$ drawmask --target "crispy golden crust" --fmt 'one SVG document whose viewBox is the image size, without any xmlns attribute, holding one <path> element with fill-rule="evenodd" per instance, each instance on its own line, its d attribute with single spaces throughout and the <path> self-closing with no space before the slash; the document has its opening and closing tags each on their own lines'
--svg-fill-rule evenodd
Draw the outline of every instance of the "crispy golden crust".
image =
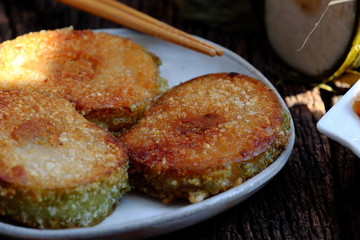
<svg viewBox="0 0 360 240">
<path fill-rule="evenodd" d="M 12 91 L 8 92 L 0 91 L 0 138 L 2 146 L 0 150 L 0 180 L 12 184 L 17 184 L 25 186 L 33 186 L 50 188 L 57 187 L 72 187 L 95 180 L 109 173 L 126 164 L 127 158 L 125 151 L 121 143 L 107 132 L 85 119 L 75 110 L 73 105 L 64 99 L 48 96 L 34 92 Z"/>
<path fill-rule="evenodd" d="M 136 188 L 167 201 L 173 198 L 187 198 L 192 202 L 196 202 L 208 196 L 228 189 L 239 184 L 246 179 L 264 168 L 280 154 L 286 144 L 289 134 L 287 130 L 289 123 L 284 110 L 275 93 L 261 82 L 243 75 L 231 73 L 220 73 L 202 76 L 182 84 L 165 93 L 140 121 L 121 138 L 127 147 L 130 160 L 130 180 Z"/>
<path fill-rule="evenodd" d="M 78 110 L 90 120 L 112 131 L 119 131 L 123 128 L 133 124 L 142 116 L 144 111 L 163 90 L 161 80 L 159 76 L 158 67 L 159 60 L 152 54 L 148 53 L 144 48 L 127 39 L 104 33 L 95 33 L 90 30 L 75 31 L 70 28 L 65 29 L 44 31 L 26 34 L 10 41 L 3 42 L 0 46 L 0 89 L 6 90 L 11 89 L 21 89 L 42 91 L 60 95 L 75 103 Z"/>
<path fill-rule="evenodd" d="M 127 155 L 123 144 L 109 133 L 87 120 L 76 111 L 73 104 L 62 98 L 35 92 L 14 91 L 0 91 L 0 214 L 6 214 L 28 225 L 38 227 L 70 227 L 91 225 L 102 220 L 111 211 L 118 201 L 119 197 L 128 190 L 127 179 Z M 107 195 L 99 196 L 108 190 Z M 71 209 L 71 206 L 79 206 L 75 209 Z M 101 214 L 94 207 L 101 209 Z M 97 197 L 93 192 L 97 193 Z"/>
</svg>

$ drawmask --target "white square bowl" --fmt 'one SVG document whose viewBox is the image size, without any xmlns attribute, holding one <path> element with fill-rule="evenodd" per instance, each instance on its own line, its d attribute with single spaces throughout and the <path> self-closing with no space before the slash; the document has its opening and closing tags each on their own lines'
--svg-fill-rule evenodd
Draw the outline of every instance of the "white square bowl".
<svg viewBox="0 0 360 240">
<path fill-rule="evenodd" d="M 317 129 L 322 133 L 346 147 L 348 147 L 355 154 L 360 158 L 360 118 L 354 111 L 352 107 L 353 102 L 356 97 L 360 92 L 360 81 L 357 81 L 335 105 L 321 118 L 317 124 Z"/>
</svg>

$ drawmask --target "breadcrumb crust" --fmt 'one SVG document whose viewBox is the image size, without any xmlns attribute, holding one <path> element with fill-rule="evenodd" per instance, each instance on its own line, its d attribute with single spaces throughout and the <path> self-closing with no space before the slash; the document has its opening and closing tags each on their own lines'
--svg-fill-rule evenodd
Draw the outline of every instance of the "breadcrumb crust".
<svg viewBox="0 0 360 240">
<path fill-rule="evenodd" d="M 75 227 L 92 225 L 103 219 L 111 212 L 121 196 L 129 190 L 127 169 L 128 165 L 128 158 L 123 144 L 109 133 L 87 120 L 76 111 L 74 105 L 61 97 L 35 92 L 18 91 L 0 91 L 0 214 L 7 215 L 29 226 L 44 228 Z"/>
<path fill-rule="evenodd" d="M 132 186 L 141 191 L 160 198 L 165 202 L 178 198 L 184 198 L 192 202 L 198 202 L 208 197 L 238 185 L 268 166 L 285 148 L 289 135 L 290 116 L 283 108 L 276 94 L 262 82 L 244 75 L 233 73 L 218 73 L 199 77 L 177 86 L 165 93 L 137 124 L 121 137 L 127 148 L 130 161 L 130 181 Z"/>
<path fill-rule="evenodd" d="M 78 111 L 88 119 L 98 124 L 110 132 L 121 132 L 124 128 L 128 128 L 141 118 L 144 112 L 163 91 L 167 88 L 166 81 L 160 78 L 158 67 L 160 60 L 153 54 L 146 51 L 143 47 L 136 44 L 129 39 L 101 32 L 94 33 L 90 30 L 75 30 L 69 28 L 51 30 L 29 33 L 8 41 L 3 42 L 0 46 L 0 90 L 19 89 L 44 92 L 59 95 L 74 103 Z"/>
</svg>

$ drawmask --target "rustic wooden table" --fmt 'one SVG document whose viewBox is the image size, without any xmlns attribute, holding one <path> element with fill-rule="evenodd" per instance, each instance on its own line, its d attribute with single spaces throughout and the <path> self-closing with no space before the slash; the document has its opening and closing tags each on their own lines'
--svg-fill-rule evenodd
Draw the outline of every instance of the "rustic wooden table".
<svg viewBox="0 0 360 240">
<path fill-rule="evenodd" d="M 256 67 L 273 83 L 283 97 L 291 112 L 296 127 L 296 140 L 293 152 L 286 165 L 274 179 L 253 196 L 224 213 L 187 228 L 161 236 L 153 239 L 316 239 L 360 239 L 360 164 L 360 160 L 347 149 L 318 132 L 316 128 L 317 122 L 339 97 L 337 94 L 326 92 L 315 87 L 293 82 L 279 73 L 288 70 L 267 51 L 263 33 L 257 28 L 250 28 L 228 31 L 199 22 L 186 19 L 173 0 L 127 0 L 123 2 L 150 15 L 185 31 L 215 42 L 237 53 Z M 52 0 L 1 0 L 0 5 L 0 41 L 6 40 L 31 31 L 60 28 L 72 25 L 75 29 L 117 28 L 122 26 L 77 10 Z"/>
</svg>

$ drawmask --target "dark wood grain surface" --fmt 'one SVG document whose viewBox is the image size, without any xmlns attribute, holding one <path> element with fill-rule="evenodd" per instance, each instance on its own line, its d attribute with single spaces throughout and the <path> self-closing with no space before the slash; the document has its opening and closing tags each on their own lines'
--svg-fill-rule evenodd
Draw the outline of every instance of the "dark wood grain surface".
<svg viewBox="0 0 360 240">
<path fill-rule="evenodd" d="M 239 28 L 230 30 L 212 26 L 204 22 L 191 20 L 185 17 L 184 12 L 171 0 L 127 0 L 123 2 L 152 16 L 187 32 L 215 42 L 235 52 L 247 60 L 265 75 L 276 87 L 284 99 L 292 114 L 296 130 L 296 140 L 293 152 L 287 164 L 273 180 L 253 196 L 224 213 L 187 228 L 161 236 L 154 237 L 154 239 L 360 239 L 360 160 L 347 149 L 318 132 L 316 128 L 317 122 L 339 97 L 336 93 L 325 92 L 317 87 L 291 81 L 291 74 L 282 74 L 291 71 L 281 64 L 269 51 L 261 28 L 251 27 L 239 20 Z M 4 41 L 28 32 L 72 26 L 77 29 L 117 28 L 122 26 L 77 10 L 52 0 L 1 0 L 0 5 L 0 40 Z M 242 24 L 247 27 L 241 28 Z"/>
</svg>

